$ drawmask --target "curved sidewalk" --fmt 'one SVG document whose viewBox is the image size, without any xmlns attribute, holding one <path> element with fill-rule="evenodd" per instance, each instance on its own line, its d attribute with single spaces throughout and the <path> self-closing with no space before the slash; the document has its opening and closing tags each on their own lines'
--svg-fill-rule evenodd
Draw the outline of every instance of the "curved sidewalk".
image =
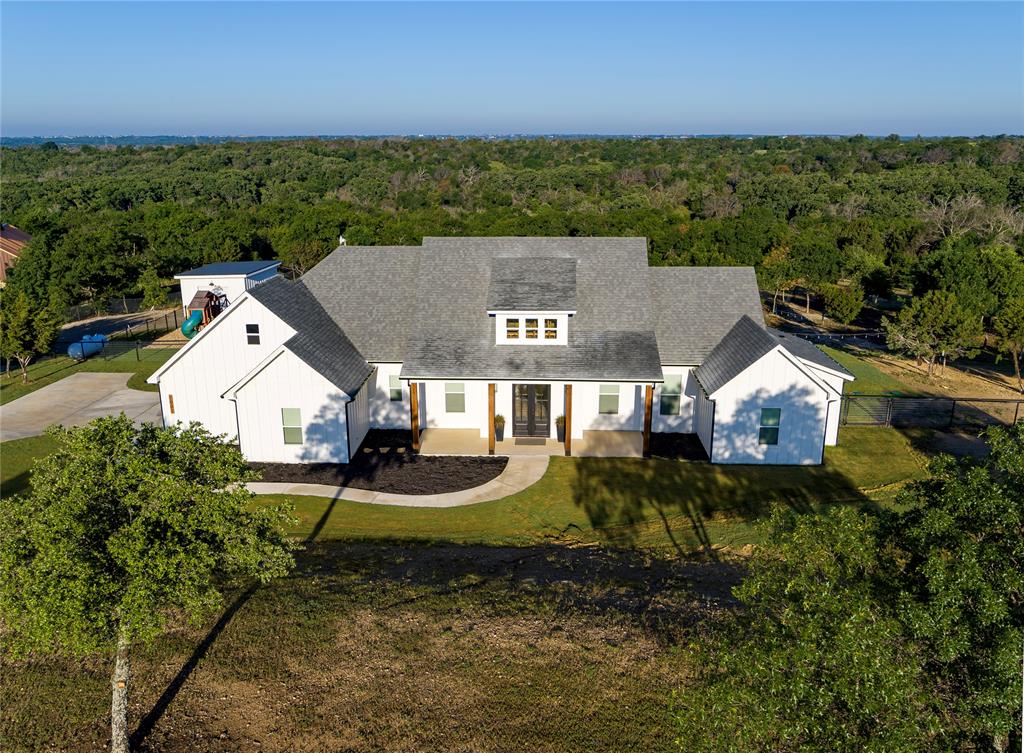
<svg viewBox="0 0 1024 753">
<path fill-rule="evenodd" d="M 321 497 L 373 504 L 416 507 L 443 508 L 463 506 L 500 499 L 523 490 L 540 480 L 547 470 L 549 458 L 545 456 L 510 456 L 505 468 L 499 476 L 484 484 L 470 489 L 445 494 L 417 495 L 394 494 L 347 487 L 313 484 L 299 484 L 276 482 L 255 482 L 247 484 L 248 489 L 257 494 L 284 494 Z"/>
</svg>

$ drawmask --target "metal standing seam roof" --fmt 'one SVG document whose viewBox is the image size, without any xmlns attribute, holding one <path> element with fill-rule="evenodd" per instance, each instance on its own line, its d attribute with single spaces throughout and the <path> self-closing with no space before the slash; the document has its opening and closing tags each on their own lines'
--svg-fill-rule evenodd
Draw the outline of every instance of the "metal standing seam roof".
<svg viewBox="0 0 1024 753">
<path fill-rule="evenodd" d="M 297 332 L 283 346 L 349 396 L 354 396 L 373 370 L 335 321 L 330 317 L 317 300 L 301 282 L 290 282 L 279 276 L 250 288 L 249 294 Z"/>
<path fill-rule="evenodd" d="M 198 276 L 240 276 L 253 274 L 280 265 L 280 261 L 273 260 L 267 261 L 221 262 L 208 264 L 177 274 L 175 278 Z"/>
</svg>

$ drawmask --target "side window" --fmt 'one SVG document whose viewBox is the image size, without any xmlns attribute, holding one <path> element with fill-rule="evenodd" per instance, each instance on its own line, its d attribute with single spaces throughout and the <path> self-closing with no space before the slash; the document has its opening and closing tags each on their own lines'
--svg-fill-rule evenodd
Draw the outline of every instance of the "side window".
<svg viewBox="0 0 1024 753">
<path fill-rule="evenodd" d="M 660 415 L 679 415 L 680 411 L 682 388 L 682 375 L 676 374 L 666 374 L 664 382 L 661 389 L 660 410 Z"/>
<path fill-rule="evenodd" d="M 551 318 L 545 318 L 544 337 L 546 339 L 557 339 L 558 335 L 557 328 L 557 319 Z"/>
<path fill-rule="evenodd" d="M 303 444 L 303 439 L 302 426 L 300 409 L 294 408 L 285 408 L 281 409 L 284 444 Z"/>
<path fill-rule="evenodd" d="M 781 409 L 777 408 L 763 408 L 760 413 L 759 432 L 758 437 L 760 445 L 777 445 L 779 437 L 779 428 L 781 417 Z"/>
<path fill-rule="evenodd" d="M 599 390 L 599 414 L 618 414 L 619 410 L 619 385 L 610 384 L 601 384 Z"/>
<path fill-rule="evenodd" d="M 247 343 L 250 345 L 260 345 L 259 325 L 257 324 L 246 324 Z"/>
<path fill-rule="evenodd" d="M 445 406 L 446 412 L 453 413 L 465 413 L 465 396 L 463 383 L 445 383 Z"/>
<path fill-rule="evenodd" d="M 391 401 L 403 401 L 403 389 L 399 375 L 389 375 L 389 396 Z"/>
</svg>

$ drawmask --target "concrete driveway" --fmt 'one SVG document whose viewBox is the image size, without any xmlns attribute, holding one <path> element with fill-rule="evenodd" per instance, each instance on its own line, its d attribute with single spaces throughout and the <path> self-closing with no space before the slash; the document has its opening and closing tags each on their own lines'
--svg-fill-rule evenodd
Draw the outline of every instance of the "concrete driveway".
<svg viewBox="0 0 1024 753">
<path fill-rule="evenodd" d="M 161 419 L 158 393 L 135 390 L 127 387 L 128 373 L 101 373 L 79 372 L 0 407 L 0 441 L 8 441 L 42 434 L 47 427 L 53 424 L 68 426 L 82 425 L 95 418 L 124 412 L 138 424 L 145 422 L 160 423 Z"/>
</svg>

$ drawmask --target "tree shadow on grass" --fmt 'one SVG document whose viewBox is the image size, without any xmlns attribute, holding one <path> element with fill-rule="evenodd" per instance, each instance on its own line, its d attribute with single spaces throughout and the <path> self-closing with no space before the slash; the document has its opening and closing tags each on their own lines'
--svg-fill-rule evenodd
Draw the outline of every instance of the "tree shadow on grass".
<svg viewBox="0 0 1024 753">
<path fill-rule="evenodd" d="M 723 541 L 716 540 L 715 529 L 729 523 L 755 523 L 766 517 L 777 504 L 801 513 L 809 513 L 831 504 L 874 505 L 849 477 L 827 465 L 711 464 L 705 461 L 688 462 L 668 459 L 582 458 L 576 461 L 576 478 L 573 484 L 573 498 L 603 540 L 620 547 L 669 545 L 681 556 L 697 549 L 714 559 Z M 716 456 L 744 461 L 766 450 L 757 442 L 760 408 L 783 405 L 783 438 L 802 447 L 821 448 L 824 418 L 819 407 L 805 395 L 791 391 L 786 394 L 759 394 L 738 404 L 729 423 L 721 422 L 715 426 Z"/>
<path fill-rule="evenodd" d="M 152 708 L 142 719 L 130 739 L 130 748 L 137 748 L 150 734 L 214 643 L 235 616 L 251 599 L 260 587 L 260 583 L 253 583 L 238 595 L 200 642 L 178 672 L 165 689 Z M 304 546 L 310 546 L 317 538 L 336 505 L 336 500 L 332 499 L 304 542 Z"/>
</svg>

